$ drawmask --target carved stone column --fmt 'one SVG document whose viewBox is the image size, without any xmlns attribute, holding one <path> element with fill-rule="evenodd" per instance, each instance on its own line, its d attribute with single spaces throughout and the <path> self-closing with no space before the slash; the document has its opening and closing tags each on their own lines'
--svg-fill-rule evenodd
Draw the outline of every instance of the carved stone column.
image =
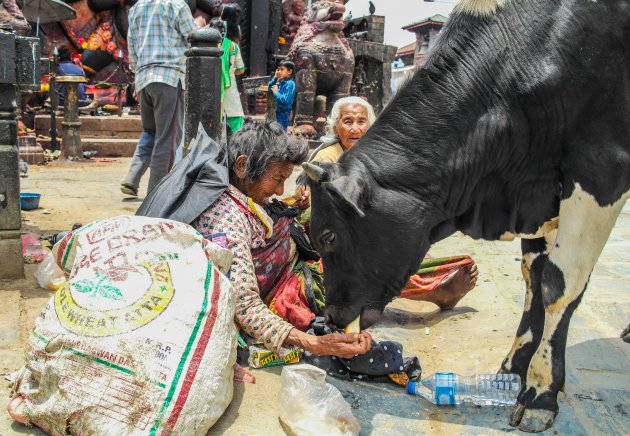
<svg viewBox="0 0 630 436">
<path fill-rule="evenodd" d="M 222 131 L 221 116 L 221 56 L 224 52 L 219 48 L 222 40 L 220 32 L 212 28 L 201 28 L 194 31 L 189 37 L 190 47 L 186 52 L 185 104 L 184 127 L 184 155 L 188 155 L 190 142 L 196 137 L 198 127 L 200 122 L 210 137 L 217 141 L 220 140 Z"/>
<path fill-rule="evenodd" d="M 76 161 L 82 159 L 82 148 L 80 134 L 80 130 L 81 124 L 79 116 L 78 103 L 78 84 L 87 82 L 86 78 L 82 76 L 57 76 L 55 82 L 64 84 L 65 93 L 64 102 L 64 118 L 62 122 L 62 149 L 61 158 Z"/>
</svg>

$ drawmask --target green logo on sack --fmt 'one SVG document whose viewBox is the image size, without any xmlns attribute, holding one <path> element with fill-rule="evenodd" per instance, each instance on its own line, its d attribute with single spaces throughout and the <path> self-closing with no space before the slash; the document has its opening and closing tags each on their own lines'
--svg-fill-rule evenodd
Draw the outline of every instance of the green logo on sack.
<svg viewBox="0 0 630 436">
<path fill-rule="evenodd" d="M 63 327 L 69 331 L 80 335 L 101 337 L 124 333 L 142 327 L 155 319 L 164 311 L 171 301 L 174 295 L 174 289 L 171 277 L 170 269 L 167 262 L 160 261 L 153 263 L 145 262 L 138 264 L 138 268 L 131 266 L 112 268 L 106 271 L 101 270 L 96 272 L 97 280 L 83 279 L 69 282 L 55 294 L 54 302 L 58 318 Z M 150 278 L 150 284 L 140 297 L 129 303 L 125 303 L 123 292 L 113 284 L 117 281 L 124 282 L 128 277 L 128 273 L 147 274 Z M 90 308 L 78 303 L 72 293 L 88 296 L 89 300 L 94 299 L 98 305 L 98 298 L 118 302 L 119 307 L 112 309 Z"/>
<path fill-rule="evenodd" d="M 71 284 L 72 287 L 78 292 L 89 295 L 92 298 L 102 297 L 103 298 L 115 300 L 119 300 L 123 297 L 120 289 L 112 285 L 111 279 L 106 276 L 101 276 L 97 273 L 99 280 L 97 283 L 88 279 L 80 280 Z"/>
</svg>

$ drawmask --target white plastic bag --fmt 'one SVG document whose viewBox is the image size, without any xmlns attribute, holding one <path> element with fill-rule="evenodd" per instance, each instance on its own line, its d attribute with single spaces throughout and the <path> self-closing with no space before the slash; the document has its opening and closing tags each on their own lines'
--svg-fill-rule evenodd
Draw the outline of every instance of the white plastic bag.
<svg viewBox="0 0 630 436">
<path fill-rule="evenodd" d="M 55 291 L 62 287 L 66 280 L 65 276 L 61 269 L 56 264 L 53 254 L 49 251 L 45 258 L 39 265 L 35 272 L 35 276 L 41 288 L 48 289 L 52 291 Z"/>
<path fill-rule="evenodd" d="M 343 398 L 339 390 L 325 381 L 326 374 L 324 370 L 308 364 L 298 364 L 284 367 L 281 374 L 282 387 L 279 393 L 280 420 L 296 435 L 338 435 L 351 436 L 358 435 L 360 431 L 360 425 L 352 413 L 350 406 Z"/>
</svg>

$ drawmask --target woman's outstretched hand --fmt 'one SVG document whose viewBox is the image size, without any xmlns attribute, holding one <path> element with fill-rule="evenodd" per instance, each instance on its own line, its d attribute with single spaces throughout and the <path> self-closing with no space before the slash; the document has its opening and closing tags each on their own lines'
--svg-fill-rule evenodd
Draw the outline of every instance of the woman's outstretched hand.
<svg viewBox="0 0 630 436">
<path fill-rule="evenodd" d="M 301 210 L 307 209 L 310 205 L 310 190 L 303 186 L 298 184 L 296 191 L 295 197 L 296 201 L 294 205 L 298 207 Z"/>
<path fill-rule="evenodd" d="M 293 328 L 284 342 L 292 345 L 296 345 L 305 350 L 317 355 L 330 355 L 342 358 L 349 359 L 359 354 L 364 354 L 370 350 L 372 339 L 370 334 L 366 331 L 348 334 L 344 333 L 333 333 L 321 336 L 310 335 Z"/>
<path fill-rule="evenodd" d="M 313 353 L 319 355 L 332 355 L 343 358 L 349 359 L 358 354 L 364 354 L 371 349 L 371 335 L 367 332 L 345 334 L 347 333 L 334 333 L 318 337 L 318 342 Z"/>
</svg>

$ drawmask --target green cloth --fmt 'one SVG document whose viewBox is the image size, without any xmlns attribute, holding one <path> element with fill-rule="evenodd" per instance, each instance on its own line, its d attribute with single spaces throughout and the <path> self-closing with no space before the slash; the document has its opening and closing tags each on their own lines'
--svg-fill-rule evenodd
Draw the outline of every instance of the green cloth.
<svg viewBox="0 0 630 436">
<path fill-rule="evenodd" d="M 234 133 L 242 127 L 244 122 L 244 117 L 227 117 L 227 122 L 232 132 L 233 133 Z"/>
<path fill-rule="evenodd" d="M 322 265 L 322 261 L 307 261 L 301 260 L 297 262 L 292 271 L 297 274 L 303 284 L 302 288 L 311 309 L 314 313 L 314 306 L 322 313 L 325 306 L 325 294 L 324 279 Z"/>
<path fill-rule="evenodd" d="M 221 49 L 224 51 L 221 57 L 221 81 L 222 85 L 221 90 L 221 101 L 225 100 L 224 99 L 225 91 L 231 85 L 230 70 L 230 48 L 233 42 L 227 38 L 223 38 Z M 233 45 L 236 47 L 236 44 Z M 233 52 L 236 50 L 232 50 Z"/>
<path fill-rule="evenodd" d="M 297 218 L 298 222 L 304 226 L 308 226 L 310 224 L 311 218 L 311 208 L 309 205 L 309 207 L 303 210 L 299 211 Z"/>
</svg>

